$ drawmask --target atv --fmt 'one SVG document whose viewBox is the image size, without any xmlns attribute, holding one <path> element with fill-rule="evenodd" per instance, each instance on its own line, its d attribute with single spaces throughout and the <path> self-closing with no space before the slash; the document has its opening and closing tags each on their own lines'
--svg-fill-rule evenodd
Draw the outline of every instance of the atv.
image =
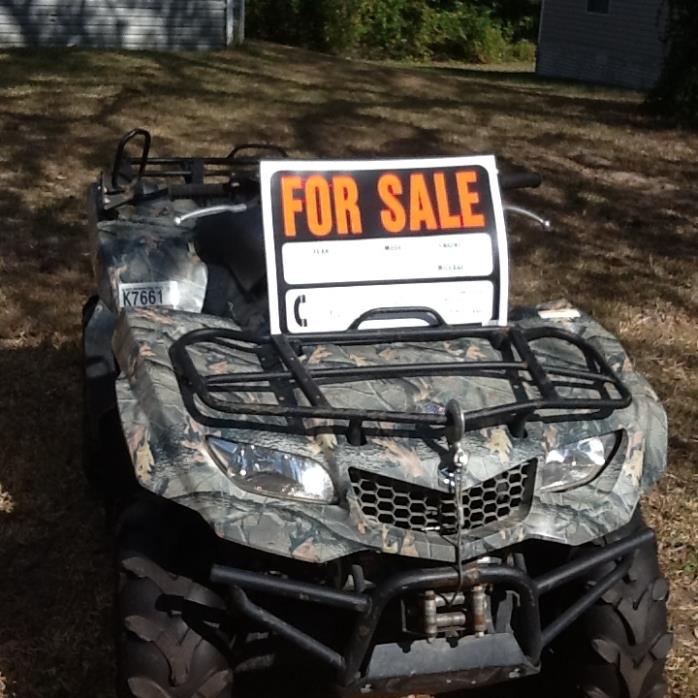
<svg viewBox="0 0 698 698">
<path fill-rule="evenodd" d="M 668 586 L 659 568 L 654 534 L 640 513 L 640 498 L 657 482 L 667 464 L 666 412 L 615 336 L 565 301 L 511 311 L 505 324 L 450 323 L 428 309 L 404 309 L 376 328 L 354 322 L 337 332 L 272 332 L 270 328 L 259 161 L 287 157 L 281 148 L 255 144 L 239 146 L 226 157 L 151 157 L 149 132 L 137 128 L 120 140 L 111 172 L 89 188 L 89 218 L 97 292 L 84 307 L 85 407 L 85 467 L 89 479 L 106 498 L 116 541 L 118 694 L 141 698 L 275 696 L 396 696 L 455 692 L 607 698 L 659 698 L 665 695 L 664 664 L 672 642 L 667 627 Z M 540 177 L 522 172 L 498 176 L 501 192 L 540 185 Z M 545 222 L 527 210 L 506 203 L 504 210 Z M 373 320 L 386 314 L 378 297 Z M 423 322 L 401 322 L 407 313 Z"/>
</svg>

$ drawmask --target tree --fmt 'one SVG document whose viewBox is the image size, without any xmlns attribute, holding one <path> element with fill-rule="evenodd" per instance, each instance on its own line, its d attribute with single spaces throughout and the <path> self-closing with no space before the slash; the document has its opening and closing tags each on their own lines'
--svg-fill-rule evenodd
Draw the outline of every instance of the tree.
<svg viewBox="0 0 698 698">
<path fill-rule="evenodd" d="M 247 5 L 250 36 L 342 54 L 403 59 L 452 59 L 479 62 L 525 59 L 532 60 L 541 0 L 322 0 L 255 0 Z"/>
<path fill-rule="evenodd" d="M 667 36 L 668 52 L 659 82 L 649 97 L 649 102 L 656 110 L 681 122 L 698 126 L 698 40 L 698 7 L 695 0 L 668 0 L 669 15 Z"/>
</svg>

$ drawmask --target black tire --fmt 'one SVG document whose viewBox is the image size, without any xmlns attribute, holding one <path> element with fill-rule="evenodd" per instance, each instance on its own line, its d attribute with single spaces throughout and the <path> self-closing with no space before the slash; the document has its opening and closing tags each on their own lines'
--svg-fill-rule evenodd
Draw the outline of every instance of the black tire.
<svg viewBox="0 0 698 698">
<path fill-rule="evenodd" d="M 664 675 L 665 662 L 672 645 L 672 636 L 667 629 L 667 601 L 670 588 L 660 569 L 655 544 L 637 550 L 627 574 L 615 585 L 559 639 L 543 666 L 546 695 L 569 698 L 663 698 L 667 691 Z M 605 545 L 632 531 L 647 529 L 639 511 L 631 524 L 616 535 L 600 541 L 595 545 Z M 612 569 L 605 565 L 585 582 L 588 588 Z"/>
<path fill-rule="evenodd" d="M 196 574 L 186 561 L 178 562 L 183 553 L 178 543 L 186 539 L 187 517 L 180 519 L 162 513 L 168 508 L 156 506 L 148 512 L 149 504 L 139 503 L 136 515 L 129 511 L 119 536 L 118 564 L 119 584 L 117 595 L 117 650 L 119 695 L 130 698 L 231 698 L 233 674 L 228 660 L 229 650 L 228 637 L 224 629 L 226 615 L 224 602 L 214 591 L 193 578 Z"/>
</svg>

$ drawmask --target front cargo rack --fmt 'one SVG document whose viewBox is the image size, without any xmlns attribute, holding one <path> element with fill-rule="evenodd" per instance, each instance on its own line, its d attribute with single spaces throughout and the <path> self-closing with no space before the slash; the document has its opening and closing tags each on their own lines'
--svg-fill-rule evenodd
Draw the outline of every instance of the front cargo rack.
<svg viewBox="0 0 698 698">
<path fill-rule="evenodd" d="M 303 419 L 314 418 L 347 425 L 350 443 L 361 443 L 363 424 L 367 422 L 445 429 L 450 442 L 458 439 L 448 435 L 457 422 L 456 433 L 506 424 L 515 436 L 524 435 L 527 420 L 551 422 L 600 419 L 631 404 L 631 394 L 598 350 L 578 335 L 556 327 L 482 327 L 445 325 L 433 327 L 380 330 L 351 330 L 340 333 L 259 335 L 232 329 L 207 328 L 190 331 L 171 345 L 169 352 L 188 409 L 195 419 L 204 423 L 208 418 L 197 409 L 196 400 L 223 417 L 216 417 L 216 426 L 240 426 L 231 416 L 284 417 L 292 427 L 303 428 Z M 321 386 L 370 380 L 445 375 L 480 376 L 508 381 L 515 399 L 511 402 L 464 411 L 454 400 L 444 410 L 417 412 L 338 407 L 331 403 Z M 339 367 L 311 367 L 301 360 L 304 351 L 322 345 L 351 346 L 444 341 L 457 339 L 476 339 L 488 341 L 501 356 L 501 360 L 467 360 Z M 206 344 L 255 356 L 261 369 L 234 373 L 204 375 L 196 368 L 190 352 L 193 346 Z M 544 365 L 530 342 L 550 339 L 570 343 L 581 352 L 586 368 L 576 368 L 570 365 Z M 268 392 L 270 385 L 277 395 L 278 404 L 244 401 L 232 395 L 236 390 Z M 566 389 L 578 389 L 586 394 L 580 397 L 567 397 L 560 393 Z M 298 404 L 295 390 L 300 390 L 309 404 Z M 533 387 L 538 395 L 531 397 L 524 385 Z M 264 423 L 251 425 L 266 429 Z"/>
</svg>

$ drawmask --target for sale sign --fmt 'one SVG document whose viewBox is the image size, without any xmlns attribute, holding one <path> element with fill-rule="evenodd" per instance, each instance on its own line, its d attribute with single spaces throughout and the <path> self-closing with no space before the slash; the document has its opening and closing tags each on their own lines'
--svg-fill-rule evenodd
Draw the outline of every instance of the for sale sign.
<svg viewBox="0 0 698 698">
<path fill-rule="evenodd" d="M 271 323 L 271 333 L 316 333 L 346 330 L 365 316 L 363 327 L 423 324 L 416 312 L 402 309 L 425 308 L 437 314 L 450 324 L 506 324 L 508 298 L 508 260 L 503 211 L 494 156 L 419 160 L 351 161 L 266 161 L 260 166 Z M 394 318 L 386 321 L 384 312 L 371 321 L 371 310 L 394 309 Z"/>
</svg>

